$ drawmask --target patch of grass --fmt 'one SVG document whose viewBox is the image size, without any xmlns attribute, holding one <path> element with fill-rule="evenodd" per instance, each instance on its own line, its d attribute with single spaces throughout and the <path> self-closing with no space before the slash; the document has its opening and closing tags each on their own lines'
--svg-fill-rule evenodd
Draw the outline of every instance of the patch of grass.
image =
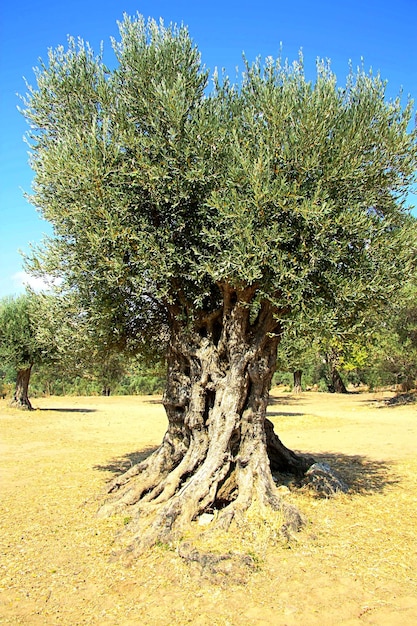
<svg viewBox="0 0 417 626">
<path fill-rule="evenodd" d="M 155 547 L 156 547 L 163 551 L 174 551 L 172 544 L 159 540 L 155 543 Z"/>
</svg>

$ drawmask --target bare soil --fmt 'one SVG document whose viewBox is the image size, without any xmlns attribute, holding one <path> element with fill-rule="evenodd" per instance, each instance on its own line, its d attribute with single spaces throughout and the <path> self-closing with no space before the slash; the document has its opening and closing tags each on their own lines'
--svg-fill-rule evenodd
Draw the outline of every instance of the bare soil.
<svg viewBox="0 0 417 626">
<path fill-rule="evenodd" d="M 183 559 L 186 541 L 176 546 L 159 545 L 129 566 L 115 555 L 119 548 L 118 532 L 130 519 L 126 518 L 98 519 L 96 515 L 107 481 L 124 468 L 145 457 L 161 440 L 167 423 L 158 397 L 52 397 L 34 400 L 35 412 L 22 412 L 7 407 L 6 400 L 0 400 L 0 624 L 49 625 L 99 625 L 126 626 L 148 625 L 295 626 L 411 625 L 417 623 L 417 404 L 386 404 L 392 393 L 336 395 L 305 393 L 296 396 L 274 389 L 268 413 L 285 445 L 329 463 L 351 487 L 349 493 L 325 500 L 306 490 L 286 491 L 284 497 L 301 509 L 308 523 L 289 543 L 272 536 L 255 523 L 240 545 L 236 535 L 222 538 L 233 554 L 251 554 L 250 563 L 242 559 L 239 566 L 207 559 L 207 565 Z"/>
</svg>

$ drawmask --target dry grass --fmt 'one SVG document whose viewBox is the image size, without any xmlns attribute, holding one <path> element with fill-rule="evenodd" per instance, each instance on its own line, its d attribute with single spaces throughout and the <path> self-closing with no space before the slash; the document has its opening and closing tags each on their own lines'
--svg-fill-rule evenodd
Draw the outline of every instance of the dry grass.
<svg viewBox="0 0 417 626">
<path fill-rule="evenodd" d="M 277 519 L 257 516 L 230 535 L 210 535 L 209 529 L 196 539 L 202 528 L 194 529 L 176 546 L 160 545 L 129 567 L 113 556 L 121 546 L 115 537 L 127 520 L 119 516 L 106 521 L 95 516 L 106 481 L 116 473 L 142 457 L 158 444 L 166 427 L 162 407 L 151 398 L 50 398 L 34 401 L 41 410 L 26 414 L 8 408 L 0 400 L 0 490 L 0 623 L 32 625 L 195 625 L 243 626 L 256 625 L 348 626 L 356 624 L 390 625 L 417 623 L 417 567 L 416 546 L 417 524 L 417 461 L 416 457 L 417 413 L 414 405 L 386 405 L 389 394 L 334 396 L 313 393 L 294 396 L 276 391 L 269 412 L 284 443 L 329 463 L 350 486 L 350 493 L 326 500 L 304 490 L 284 496 L 304 513 L 307 527 L 288 544 L 279 539 Z M 252 560 L 216 563 L 187 562 L 179 555 L 187 541 L 203 552 L 250 554 Z"/>
</svg>

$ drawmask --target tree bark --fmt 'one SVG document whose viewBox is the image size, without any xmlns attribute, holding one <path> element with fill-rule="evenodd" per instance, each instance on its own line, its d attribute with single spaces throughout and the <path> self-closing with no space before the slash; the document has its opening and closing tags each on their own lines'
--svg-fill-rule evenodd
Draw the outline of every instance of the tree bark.
<svg viewBox="0 0 417 626">
<path fill-rule="evenodd" d="M 302 392 L 302 382 L 301 384 L 302 378 L 302 370 L 295 370 L 293 374 L 293 383 L 294 381 L 293 388 L 293 392 L 297 394 Z"/>
<path fill-rule="evenodd" d="M 11 402 L 11 406 L 23 409 L 33 410 L 31 403 L 28 396 L 28 390 L 32 366 L 31 364 L 30 367 L 18 371 L 16 385 L 14 394 Z"/>
<path fill-rule="evenodd" d="M 167 385 L 163 400 L 168 419 L 168 428 L 161 445 L 150 457 L 113 481 L 109 487 L 110 498 L 100 511 L 101 515 L 130 511 L 135 537 L 132 548 L 137 554 L 156 542 L 169 540 L 181 533 L 191 521 L 206 511 L 216 512 L 216 523 L 225 529 L 253 505 L 277 509 L 285 513 L 285 506 L 278 497 L 271 470 L 302 475 L 314 461 L 297 455 L 285 447 L 273 431 L 273 424 L 266 419 L 269 390 L 276 360 L 276 352 L 280 331 L 271 306 L 265 301 L 255 321 L 251 322 L 249 304 L 251 295 L 248 291 L 240 293 L 224 290 L 224 307 L 196 321 L 192 329 L 181 326 L 178 315 L 171 311 L 171 340 L 168 358 Z M 289 516 L 301 525 L 301 516 L 294 515 L 293 506 Z"/>
</svg>

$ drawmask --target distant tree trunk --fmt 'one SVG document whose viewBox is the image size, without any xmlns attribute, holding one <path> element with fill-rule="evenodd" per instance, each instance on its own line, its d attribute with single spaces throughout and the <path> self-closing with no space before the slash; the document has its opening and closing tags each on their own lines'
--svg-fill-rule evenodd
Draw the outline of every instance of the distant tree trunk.
<svg viewBox="0 0 417 626">
<path fill-rule="evenodd" d="M 337 354 L 333 351 L 326 354 L 326 360 L 328 368 L 329 375 L 328 382 L 328 388 L 329 392 L 334 393 L 340 393 L 347 394 L 348 392 L 338 370 L 339 358 Z"/>
<path fill-rule="evenodd" d="M 335 368 L 333 368 L 331 373 L 332 385 L 333 391 L 336 393 L 340 393 L 347 394 L 348 392 L 346 387 L 340 375 L 339 371 Z"/>
<path fill-rule="evenodd" d="M 28 395 L 28 390 L 32 366 L 32 365 L 25 369 L 18 371 L 15 391 L 11 402 L 11 406 L 23 409 L 34 410 L 30 402 Z"/>
<path fill-rule="evenodd" d="M 293 383 L 294 381 L 293 388 L 293 392 L 298 394 L 302 392 L 302 370 L 295 370 L 293 374 Z"/>
<path fill-rule="evenodd" d="M 115 479 L 110 486 L 111 497 L 101 510 L 102 515 L 118 512 L 128 512 L 135 537 L 133 550 L 136 554 L 157 541 L 163 541 L 181 534 L 190 522 L 206 511 L 217 511 L 216 524 L 227 529 L 235 517 L 239 518 L 252 504 L 276 509 L 296 524 L 301 524 L 301 519 L 292 506 L 284 503 L 278 496 L 271 470 L 302 475 L 315 460 L 297 455 L 285 447 L 274 432 L 272 423 L 266 419 L 269 390 L 276 363 L 276 353 L 280 330 L 269 303 L 264 303 L 255 321 L 251 321 L 245 293 L 225 291 L 223 308 L 200 319 L 192 330 L 183 327 L 180 316 L 171 314 L 171 340 L 168 358 L 167 385 L 163 399 L 168 419 L 168 429 L 160 447 L 146 460 Z"/>
</svg>

